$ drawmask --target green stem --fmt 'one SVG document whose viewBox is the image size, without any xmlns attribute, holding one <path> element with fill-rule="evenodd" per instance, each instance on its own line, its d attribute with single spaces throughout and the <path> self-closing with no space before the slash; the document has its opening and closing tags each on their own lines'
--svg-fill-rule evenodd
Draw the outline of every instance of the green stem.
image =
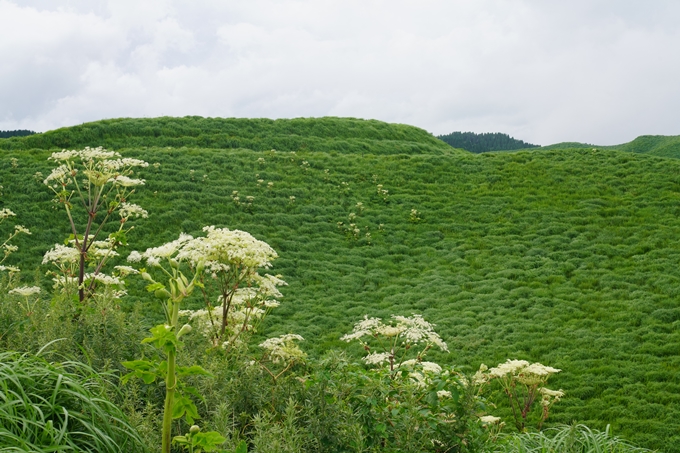
<svg viewBox="0 0 680 453">
<path fill-rule="evenodd" d="M 168 353 L 168 370 L 166 378 L 166 392 L 162 430 L 162 453 L 170 453 L 171 443 L 172 413 L 173 413 L 174 396 L 176 384 L 175 367 L 175 357 L 176 353 L 173 351 Z"/>
<path fill-rule="evenodd" d="M 177 382 L 175 373 L 176 351 L 172 350 L 168 352 L 168 365 L 166 379 L 166 395 L 165 399 L 162 432 L 162 453 L 170 453 L 172 436 L 171 437 L 173 407 L 174 403 L 174 396 Z M 176 300 L 173 298 L 168 301 L 170 318 L 170 324 L 177 332 L 178 317 L 179 307 L 182 296 L 179 296 Z"/>
</svg>

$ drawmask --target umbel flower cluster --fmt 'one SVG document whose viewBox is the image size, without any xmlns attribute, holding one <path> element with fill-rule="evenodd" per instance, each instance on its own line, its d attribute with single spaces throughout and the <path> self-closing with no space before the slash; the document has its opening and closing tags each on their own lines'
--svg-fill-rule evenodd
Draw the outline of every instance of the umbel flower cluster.
<svg viewBox="0 0 680 453">
<path fill-rule="evenodd" d="M 409 317 L 393 315 L 390 322 L 385 323 L 379 318 L 370 318 L 366 315 L 363 320 L 355 324 L 353 332 L 343 336 L 341 340 L 349 342 L 357 339 L 368 353 L 363 359 L 367 364 L 376 365 L 389 364 L 390 370 L 394 371 L 401 366 L 409 364 L 407 357 L 408 351 L 414 350 L 413 346 L 422 346 L 422 349 L 417 350 L 414 362 L 420 363 L 423 369 L 438 367 L 438 365 L 427 362 L 423 362 L 423 358 L 429 349 L 435 346 L 448 353 L 448 346 L 434 330 L 435 325 L 424 320 L 421 315 L 415 314 Z M 372 347 L 369 342 L 376 343 L 377 351 L 372 351 Z"/>
<path fill-rule="evenodd" d="M 18 247 L 10 243 L 18 234 L 32 234 L 28 229 L 21 225 L 15 225 L 14 229 L 0 245 L 0 249 L 2 252 L 2 257 L 0 257 L 0 271 L 7 271 L 10 275 L 20 272 L 19 268 L 12 266 L 6 266 L 3 264 L 11 254 L 17 251 Z M 16 215 L 13 211 L 7 208 L 0 209 L 0 225 L 7 219 L 11 217 L 15 217 Z"/>
<path fill-rule="evenodd" d="M 277 288 L 287 284 L 280 277 L 267 274 L 261 276 L 257 270 L 271 268 L 271 263 L 278 255 L 268 244 L 255 238 L 247 232 L 207 226 L 203 228 L 207 236 L 195 238 L 186 234 L 181 234 L 179 238 L 158 247 L 147 249 L 144 253 L 132 252 L 127 259 L 132 262 L 146 261 L 151 267 L 161 267 L 163 261 L 167 260 L 172 265 L 187 263 L 191 268 L 196 268 L 200 265 L 205 269 L 204 274 L 200 276 L 205 308 L 198 310 L 181 310 L 180 315 L 187 316 L 198 329 L 209 339 L 213 346 L 231 347 L 237 344 L 242 334 L 255 331 L 258 324 L 269 311 L 279 305 L 278 299 L 283 296 Z"/>
<path fill-rule="evenodd" d="M 148 216 L 148 212 L 139 206 L 128 201 L 136 187 L 144 184 L 145 180 L 133 177 L 135 169 L 147 167 L 148 163 L 142 160 L 122 157 L 119 153 L 101 148 L 86 148 L 82 150 L 64 150 L 52 154 L 48 159 L 56 162 L 57 166 L 42 182 L 55 193 L 55 202 L 65 207 L 71 228 L 71 238 L 65 245 L 58 244 L 44 255 L 43 264 L 52 263 L 59 271 L 53 273 L 55 284 L 69 291 L 73 288 L 77 289 L 81 303 L 96 295 L 98 285 L 122 287 L 122 282 L 115 276 L 107 276 L 101 272 L 107 260 L 117 255 L 116 248 L 126 242 L 126 234 L 131 229 L 124 226 L 129 219 Z M 116 212 L 120 218 L 117 232 L 108 234 L 105 240 L 101 240 L 105 225 Z M 78 231 L 74 217 L 74 210 L 80 210 L 88 219 L 83 231 Z M 94 269 L 86 274 L 85 269 L 89 265 Z"/>
<path fill-rule="evenodd" d="M 127 158 L 122 158 L 119 153 L 101 148 L 86 148 L 80 151 L 72 150 L 65 150 L 53 153 L 49 159 L 61 164 L 53 170 L 42 183 L 57 191 L 72 184 L 76 187 L 83 187 L 87 189 L 89 185 L 101 187 L 108 183 L 121 187 L 131 187 L 144 184 L 145 180 L 129 178 L 133 167 L 147 167 L 148 163 L 139 159 Z M 77 179 L 78 173 L 82 173 L 85 178 L 79 185 Z M 78 161 L 83 168 L 79 168 Z"/>
<path fill-rule="evenodd" d="M 481 386 L 492 381 L 498 381 L 509 399 L 517 428 L 521 431 L 525 428 L 528 417 L 533 404 L 540 397 L 541 414 L 538 428 L 540 429 L 544 421 L 548 418 L 550 407 L 564 396 L 564 392 L 560 390 L 550 390 L 544 386 L 550 377 L 562 370 L 537 363 L 531 363 L 525 360 L 509 360 L 489 370 L 483 363 L 473 378 L 474 383 Z"/>
</svg>

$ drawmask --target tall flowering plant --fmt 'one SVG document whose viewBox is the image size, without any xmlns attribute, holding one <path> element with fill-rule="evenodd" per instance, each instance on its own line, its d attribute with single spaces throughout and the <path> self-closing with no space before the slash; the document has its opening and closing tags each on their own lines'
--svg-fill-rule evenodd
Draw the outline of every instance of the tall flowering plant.
<svg viewBox="0 0 680 453">
<path fill-rule="evenodd" d="M 179 340 L 193 329 L 190 324 L 180 325 L 180 315 L 188 315 L 213 344 L 228 347 L 240 341 L 243 334 L 254 330 L 257 323 L 269 310 L 279 304 L 272 298 L 281 296 L 276 287 L 286 283 L 277 277 L 259 274 L 257 269 L 269 267 L 277 254 L 270 246 L 243 231 L 222 229 L 210 226 L 203 228 L 207 236 L 195 238 L 184 233 L 177 239 L 159 247 L 147 249 L 144 253 L 132 252 L 127 259 L 134 263 L 145 262 L 150 267 L 137 270 L 130 268 L 129 272 L 138 272 L 149 284 L 146 289 L 162 300 L 165 323 L 152 328 L 151 336 L 143 341 L 156 347 L 165 361 L 138 360 L 122 363 L 132 371 L 123 380 L 138 377 L 148 384 L 162 378 L 165 382 L 166 393 L 162 437 L 162 452 L 170 452 L 171 439 L 170 435 L 172 419 L 185 417 L 190 425 L 199 417 L 197 409 L 190 396 L 197 396 L 196 390 L 183 382 L 186 376 L 207 374 L 200 366 L 181 367 L 175 363 L 182 344 Z M 289 365 L 303 357 L 303 353 L 291 342 L 302 338 L 294 334 L 277 339 L 271 339 L 260 345 L 268 352 L 267 359 L 273 363 L 285 362 Z M 198 311 L 181 310 L 181 302 L 197 288 L 201 290 L 206 301 L 206 308 Z M 195 429 L 190 436 L 180 436 L 174 440 L 183 445 L 201 438 L 215 446 L 225 439 L 213 432 L 204 433 Z M 153 277 L 152 273 L 160 275 L 167 283 Z M 274 380 L 283 373 L 275 375 L 267 368 Z"/>
<path fill-rule="evenodd" d="M 116 248 L 127 243 L 126 234 L 132 228 L 125 225 L 130 218 L 147 217 L 147 212 L 139 206 L 128 202 L 136 187 L 145 183 L 143 179 L 131 178 L 135 168 L 148 166 L 147 162 L 138 159 L 122 158 L 120 154 L 100 147 L 80 150 L 65 150 L 53 153 L 48 159 L 54 161 L 57 165 L 43 182 L 55 195 L 54 201 L 64 207 L 71 227 L 71 234 L 64 245 L 58 244 L 45 254 L 43 264 L 52 263 L 56 268 L 54 285 L 67 290 L 75 286 L 81 304 L 93 295 L 98 284 L 122 286 L 122 281 L 115 277 L 104 276 L 101 271 L 107 260 L 116 255 Z M 105 226 L 115 215 L 119 215 L 119 228 L 102 240 Z M 84 227 L 78 223 L 77 215 L 84 215 Z M 86 273 L 87 264 L 92 264 L 92 272 Z"/>
<path fill-rule="evenodd" d="M 228 350 L 242 343 L 244 336 L 254 332 L 261 321 L 271 310 L 279 305 L 278 299 L 283 296 L 277 288 L 287 283 L 279 277 L 268 274 L 261 275 L 258 270 L 271 268 L 271 262 L 279 255 L 266 243 L 256 239 L 247 232 L 207 226 L 203 229 L 207 236 L 194 238 L 183 244 L 177 256 L 195 266 L 202 261 L 206 270 L 199 277 L 202 284 L 200 287 L 206 308 L 193 311 L 189 310 L 183 311 L 209 340 L 214 347 L 222 347 Z"/>
<path fill-rule="evenodd" d="M 181 234 L 179 238 L 156 248 L 149 248 L 144 253 L 132 252 L 127 260 L 134 262 L 146 261 L 166 282 L 157 281 L 144 267 L 138 271 L 130 268 L 129 272 L 138 274 L 149 283 L 146 289 L 160 299 L 166 322 L 151 329 L 151 336 L 141 341 L 155 347 L 163 360 L 135 360 L 122 363 L 132 371 L 123 377 L 124 383 L 133 377 L 141 378 L 147 385 L 159 380 L 164 380 L 166 392 L 161 436 L 163 453 L 170 453 L 172 441 L 171 435 L 172 420 L 184 417 L 190 425 L 199 417 L 197 408 L 190 396 L 198 396 L 197 390 L 186 384 L 184 377 L 209 374 L 198 365 L 188 366 L 177 366 L 177 357 L 182 345 L 181 338 L 193 330 L 189 324 L 179 325 L 179 314 L 182 301 L 193 293 L 196 287 L 201 286 L 199 277 L 203 270 L 202 262 L 195 263 L 195 267 L 186 266 L 186 255 L 181 253 L 184 245 L 193 239 L 190 235 Z M 215 432 L 201 433 L 200 428 L 192 428 L 192 437 L 196 441 L 200 438 L 214 446 L 226 440 Z M 178 440 L 181 445 L 187 439 L 183 438 Z M 184 274 L 189 271 L 189 278 Z"/>
<path fill-rule="evenodd" d="M 349 342 L 353 340 L 358 340 L 368 354 L 363 359 L 367 364 L 376 365 L 386 364 L 394 377 L 402 366 L 410 366 L 416 364 L 426 369 L 440 366 L 422 360 L 431 348 L 435 346 L 448 353 L 448 346 L 434 330 L 435 325 L 424 320 L 421 315 L 415 314 L 409 317 L 393 315 L 391 321 L 385 323 L 379 318 L 371 318 L 367 316 L 355 325 L 352 333 L 343 336 L 341 340 Z M 415 355 L 412 359 L 406 358 Z"/>
<path fill-rule="evenodd" d="M 560 372 L 562 370 L 538 363 L 530 363 L 524 360 L 508 360 L 489 370 L 483 363 L 474 377 L 474 383 L 481 386 L 492 381 L 498 381 L 508 399 L 518 431 L 523 432 L 526 428 L 529 415 L 535 402 L 540 399 L 541 412 L 537 428 L 540 430 L 543 424 L 548 417 L 550 408 L 564 396 L 564 392 L 560 390 L 551 390 L 544 386 L 552 375 Z"/>
<path fill-rule="evenodd" d="M 11 241 L 20 234 L 32 234 L 28 229 L 21 225 L 15 225 L 14 230 L 8 234 L 8 236 L 0 245 L 0 250 L 2 254 L 0 258 L 0 271 L 5 271 L 9 273 L 11 282 L 11 277 L 20 271 L 20 269 L 14 266 L 7 266 L 3 264 L 11 254 L 18 250 L 17 246 L 12 244 Z M 0 209 L 0 224 L 4 223 L 8 218 L 17 216 L 14 212 L 6 208 Z"/>
<path fill-rule="evenodd" d="M 478 420 L 469 418 L 472 408 L 480 403 L 479 399 L 469 392 L 467 378 L 452 369 L 444 369 L 436 363 L 423 360 L 434 346 L 448 353 L 448 346 L 434 330 L 434 325 L 416 314 L 408 317 L 394 315 L 387 323 L 379 318 L 366 317 L 354 326 L 353 332 L 341 337 L 345 341 L 359 341 L 366 353 L 362 360 L 372 368 L 367 374 L 359 373 L 353 386 L 357 389 L 355 398 L 356 412 L 363 422 L 366 438 L 386 451 L 404 451 L 405 446 L 421 443 L 421 451 L 451 451 L 467 441 L 471 429 L 478 425 Z"/>
</svg>

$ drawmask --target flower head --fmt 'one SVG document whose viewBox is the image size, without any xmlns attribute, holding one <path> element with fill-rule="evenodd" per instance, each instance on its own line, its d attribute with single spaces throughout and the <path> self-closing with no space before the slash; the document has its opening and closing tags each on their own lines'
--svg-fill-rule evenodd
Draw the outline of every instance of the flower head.
<svg viewBox="0 0 680 453">
<path fill-rule="evenodd" d="M 8 292 L 10 294 L 14 294 L 22 296 L 27 297 L 41 293 L 41 288 L 37 286 L 24 286 L 18 287 L 13 289 Z"/>
</svg>

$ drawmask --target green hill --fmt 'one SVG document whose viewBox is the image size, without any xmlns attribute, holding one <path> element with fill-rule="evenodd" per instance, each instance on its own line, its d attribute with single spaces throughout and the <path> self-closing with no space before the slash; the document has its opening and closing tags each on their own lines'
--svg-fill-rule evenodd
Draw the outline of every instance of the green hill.
<svg viewBox="0 0 680 453">
<path fill-rule="evenodd" d="M 662 136 L 644 135 L 637 138 L 630 142 L 618 145 L 604 146 L 573 142 L 567 142 L 550 145 L 542 147 L 541 149 L 552 149 L 591 148 L 617 150 L 651 155 L 661 157 L 680 158 L 680 136 Z"/>
<path fill-rule="evenodd" d="M 32 268 L 39 268 L 43 252 L 68 234 L 65 216 L 50 203 L 51 196 L 39 180 L 53 168 L 46 160 L 53 148 L 107 145 L 129 156 L 160 163 L 138 172 L 147 181 L 134 200 L 149 211 L 149 219 L 136 221 L 129 250 L 155 246 L 177 237 L 180 230 L 197 235 L 205 224 L 242 229 L 269 243 L 280 255 L 273 270 L 289 281 L 282 304 L 267 320 L 267 335 L 297 332 L 305 337 L 304 349 L 315 356 L 330 348 L 348 348 L 339 339 L 362 316 L 421 313 L 436 324 L 452 353 L 432 357 L 473 371 L 483 362 L 491 366 L 510 358 L 536 361 L 565 370 L 551 381 L 551 388 L 563 388 L 568 395 L 552 409 L 550 423 L 578 421 L 603 430 L 609 422 L 616 434 L 642 446 L 680 453 L 680 241 L 680 161 L 610 149 L 574 149 L 475 154 L 454 150 L 418 128 L 378 122 L 336 118 L 285 120 L 190 119 L 108 120 L 27 137 L 0 140 L 0 184 L 4 187 L 0 207 L 11 208 L 34 235 L 20 237 L 16 258 L 30 279 Z M 133 286 L 127 304 L 145 304 L 148 297 Z M 360 234 L 347 230 L 352 212 Z"/>
<path fill-rule="evenodd" d="M 55 130 L 33 136 L 0 140 L 0 149 L 9 150 L 32 149 L 67 149 L 80 148 L 96 143 L 100 146 L 115 149 L 138 147 L 191 147 L 229 149 L 243 148 L 261 151 L 274 149 L 284 151 L 313 150 L 358 153 L 367 152 L 381 154 L 406 153 L 449 153 L 450 148 L 427 132 L 413 126 L 389 124 L 373 120 L 361 120 L 349 118 L 297 119 L 287 120 L 185 117 L 181 118 L 163 117 L 152 119 L 135 119 L 129 118 L 105 120 Z"/>
</svg>

